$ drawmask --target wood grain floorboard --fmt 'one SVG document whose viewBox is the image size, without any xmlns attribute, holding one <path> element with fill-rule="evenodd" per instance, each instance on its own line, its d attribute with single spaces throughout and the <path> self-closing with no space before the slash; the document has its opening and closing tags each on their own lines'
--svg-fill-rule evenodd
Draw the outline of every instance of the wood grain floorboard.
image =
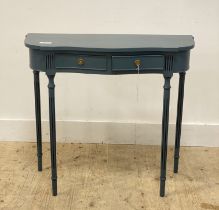
<svg viewBox="0 0 219 210">
<path fill-rule="evenodd" d="M 156 146 L 134 145 L 87 144 L 57 144 L 58 188 L 58 196 L 54 198 L 51 194 L 50 171 L 50 151 L 48 143 L 43 143 L 43 172 L 37 172 L 36 144 L 32 143 L 4 142 L 0 142 L 0 210 L 63 210 L 67 209 L 84 210 L 88 209 L 95 210 L 176 210 L 194 210 L 199 209 L 204 210 L 208 209 L 219 210 L 219 148 L 193 147 L 182 147 L 178 174 L 173 174 L 173 148 L 169 146 L 168 155 L 166 193 L 164 198 L 159 198 L 160 154 L 160 147 Z"/>
</svg>

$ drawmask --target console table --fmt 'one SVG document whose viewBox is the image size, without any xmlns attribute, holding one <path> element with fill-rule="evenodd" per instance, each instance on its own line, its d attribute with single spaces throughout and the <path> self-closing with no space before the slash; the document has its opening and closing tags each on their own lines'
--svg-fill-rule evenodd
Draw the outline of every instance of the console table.
<svg viewBox="0 0 219 210">
<path fill-rule="evenodd" d="M 149 35 L 105 34 L 41 34 L 33 33 L 26 35 L 25 42 L 25 46 L 29 48 L 30 64 L 30 68 L 33 69 L 34 77 L 35 103 L 36 126 L 38 170 L 42 172 L 42 146 L 40 89 L 39 72 L 45 72 L 48 78 L 49 102 L 50 143 L 51 157 L 51 168 L 52 190 L 53 195 L 57 196 L 57 177 L 56 154 L 56 131 L 55 108 L 55 86 L 54 79 L 56 73 L 63 73 L 68 72 L 77 73 L 100 74 L 110 75 L 119 74 L 140 74 L 151 73 L 162 74 L 164 78 L 163 112 L 162 123 L 161 156 L 160 189 L 160 195 L 162 198 L 165 194 L 166 168 L 168 137 L 169 111 L 170 91 L 170 80 L 174 73 L 179 73 L 179 83 L 177 112 L 174 159 L 174 173 L 178 172 L 179 153 L 180 147 L 181 127 L 183 107 L 185 73 L 189 69 L 190 51 L 194 46 L 194 38 L 190 35 Z"/>
</svg>

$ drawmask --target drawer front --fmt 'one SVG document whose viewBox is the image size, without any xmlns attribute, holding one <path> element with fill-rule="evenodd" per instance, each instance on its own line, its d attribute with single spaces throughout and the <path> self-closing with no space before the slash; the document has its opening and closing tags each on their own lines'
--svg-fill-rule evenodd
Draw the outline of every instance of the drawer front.
<svg viewBox="0 0 219 210">
<path fill-rule="evenodd" d="M 164 56 L 162 55 L 140 55 L 138 56 L 112 56 L 112 70 L 115 71 L 133 71 L 137 70 L 137 66 L 139 65 L 139 70 L 163 70 L 164 64 Z"/>
<path fill-rule="evenodd" d="M 56 54 L 55 57 L 55 67 L 58 69 L 69 69 L 88 70 L 92 70 L 105 71 L 107 68 L 107 61 L 105 56 L 93 55 L 83 55 L 65 54 Z"/>
</svg>

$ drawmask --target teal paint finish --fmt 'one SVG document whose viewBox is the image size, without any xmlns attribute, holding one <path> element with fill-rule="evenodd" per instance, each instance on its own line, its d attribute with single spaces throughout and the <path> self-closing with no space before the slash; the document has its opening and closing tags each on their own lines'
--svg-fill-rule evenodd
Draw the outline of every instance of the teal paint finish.
<svg viewBox="0 0 219 210">
<path fill-rule="evenodd" d="M 139 72 L 140 71 L 151 70 L 158 71 L 162 71 L 164 67 L 164 65 L 165 59 L 163 55 L 137 55 L 135 56 L 112 56 L 112 71 L 136 71 L 137 69 L 135 62 L 136 60 L 140 60 Z"/>
<path fill-rule="evenodd" d="M 89 55 L 79 54 L 79 55 L 68 53 L 59 53 L 55 54 L 55 68 L 58 69 L 70 69 L 75 70 L 73 69 L 84 70 L 89 70 L 106 71 L 107 69 L 107 60 L 106 56 L 102 55 Z M 78 61 L 83 58 L 84 64 L 81 64 L 83 65 L 78 64 Z"/>
<path fill-rule="evenodd" d="M 26 34 L 25 45 L 31 49 L 50 50 L 68 50 L 73 51 L 100 52 L 104 53 L 109 52 L 135 52 L 150 51 L 175 52 L 187 50 L 194 48 L 194 40 L 193 36 L 189 35 L 155 35 L 133 34 L 41 34 L 36 33 L 32 34 Z"/>
<path fill-rule="evenodd" d="M 71 72 L 75 73 L 98 74 L 133 74 L 138 73 L 134 64 L 135 59 L 140 59 L 141 61 L 140 69 L 139 74 L 150 73 L 164 73 L 164 65 L 166 56 L 171 54 L 173 56 L 174 60 L 172 67 L 172 72 L 174 73 L 187 71 L 189 69 L 190 51 L 184 51 L 172 53 L 154 52 L 151 54 L 147 52 L 137 53 L 101 53 L 81 52 L 59 51 L 46 51 L 36 50 L 30 49 L 30 67 L 34 70 L 38 70 L 46 72 L 50 72 L 52 68 L 53 72 Z M 77 64 L 78 58 L 82 58 L 85 60 L 85 64 L 81 66 Z"/>
<path fill-rule="evenodd" d="M 117 34 L 118 35 L 103 34 L 27 34 L 25 41 L 25 46 L 29 47 L 30 62 L 30 66 L 34 71 L 35 106 L 36 116 L 36 124 L 38 164 L 38 170 L 42 171 L 42 145 L 41 122 L 40 94 L 39 75 L 39 71 L 45 72 L 49 81 L 48 85 L 49 97 L 50 136 L 52 187 L 53 196 L 57 196 L 57 178 L 56 155 L 56 131 L 55 108 L 55 84 L 54 79 L 56 73 L 70 72 L 75 73 L 104 74 L 112 75 L 115 74 L 129 74 L 158 73 L 163 74 L 164 79 L 163 94 L 162 140 L 161 141 L 161 150 L 160 197 L 165 196 L 166 168 L 168 139 L 169 115 L 169 111 L 171 80 L 173 73 L 180 73 L 179 84 L 176 129 L 174 160 L 174 173 L 178 172 L 181 130 L 183 105 L 185 73 L 189 68 L 190 51 L 194 46 L 194 38 L 190 35 L 133 35 Z M 140 60 L 139 69 L 136 65 L 136 60 Z M 82 63 L 78 62 L 80 58 L 84 61 Z"/>
<path fill-rule="evenodd" d="M 30 66 L 32 69 L 47 72 L 69 72 L 95 74 L 133 74 L 137 73 L 134 61 L 136 58 L 141 60 L 140 70 L 139 73 L 164 73 L 165 56 L 171 54 L 174 60 L 172 68 L 173 73 L 188 71 L 189 65 L 189 57 L 190 51 L 194 46 L 194 40 L 192 36 L 188 35 L 138 35 L 106 34 L 102 35 L 98 34 L 29 34 L 25 38 L 25 45 L 30 48 Z M 85 65 L 78 65 L 77 61 L 79 57 L 83 58 L 85 61 Z"/>
<path fill-rule="evenodd" d="M 164 73 L 165 64 L 165 60 L 168 55 L 174 56 L 171 70 L 173 73 L 184 72 L 189 69 L 189 57 L 190 51 L 194 46 L 194 38 L 190 35 L 138 35 L 116 34 L 28 34 L 25 40 L 25 44 L 30 50 L 30 67 L 35 70 L 49 73 L 64 72 L 84 73 L 93 74 L 133 74 L 138 73 L 136 70 L 135 59 L 140 59 L 141 61 L 140 69 L 139 73 Z M 85 61 L 84 65 L 78 65 L 78 58 L 82 57 Z"/>
</svg>

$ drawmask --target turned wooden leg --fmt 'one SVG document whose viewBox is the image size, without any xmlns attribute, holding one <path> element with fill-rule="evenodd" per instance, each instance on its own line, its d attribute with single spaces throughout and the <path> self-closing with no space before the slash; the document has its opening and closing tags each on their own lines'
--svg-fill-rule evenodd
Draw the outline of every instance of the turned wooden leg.
<svg viewBox="0 0 219 210">
<path fill-rule="evenodd" d="M 41 123 L 41 108 L 40 93 L 40 89 L 39 72 L 37 71 L 33 71 L 34 77 L 34 84 L 35 102 L 35 109 L 36 127 L 36 132 L 37 144 L 37 148 L 38 166 L 38 171 L 42 171 L 42 140 Z"/>
<path fill-rule="evenodd" d="M 179 80 L 178 98 L 177 113 L 176 128 L 175 141 L 175 145 L 174 162 L 174 173 L 177 173 L 178 171 L 179 156 L 180 148 L 181 130 L 182 121 L 183 107 L 184 89 L 185 76 L 185 72 L 178 74 L 180 75 Z"/>
<path fill-rule="evenodd" d="M 48 86 L 49 94 L 49 114 L 50 132 L 50 141 L 51 159 L 51 172 L 52 186 L 52 190 L 53 196 L 56 196 L 57 194 L 57 175 L 56 156 L 56 129 L 55 110 L 55 93 L 54 89 L 55 89 L 54 79 L 55 75 L 47 75 L 49 80 Z"/>
<path fill-rule="evenodd" d="M 166 172 L 166 166 L 167 152 L 168 138 L 168 134 L 169 116 L 169 110 L 170 92 L 170 87 L 171 89 L 170 82 L 171 76 L 166 76 L 164 75 L 165 82 L 164 85 L 164 89 L 163 104 L 163 108 L 162 127 L 162 134 L 161 153 L 161 167 L 160 186 L 160 195 L 162 198 L 165 194 L 165 190 Z"/>
</svg>

